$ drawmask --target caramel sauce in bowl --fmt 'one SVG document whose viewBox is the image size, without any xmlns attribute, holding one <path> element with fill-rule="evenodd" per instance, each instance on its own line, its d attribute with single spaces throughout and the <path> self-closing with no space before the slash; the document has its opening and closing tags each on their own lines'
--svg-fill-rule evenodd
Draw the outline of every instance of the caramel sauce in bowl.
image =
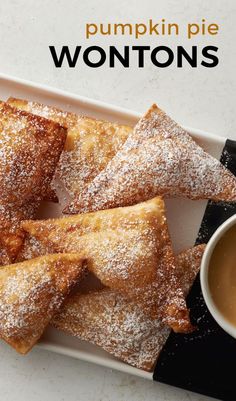
<svg viewBox="0 0 236 401">
<path fill-rule="evenodd" d="M 221 225 L 216 231 L 208 243 L 203 256 L 201 264 L 200 277 L 201 287 L 204 299 L 209 310 L 212 315 L 217 322 L 227 333 L 236 338 L 236 214 L 235 214 Z"/>
</svg>

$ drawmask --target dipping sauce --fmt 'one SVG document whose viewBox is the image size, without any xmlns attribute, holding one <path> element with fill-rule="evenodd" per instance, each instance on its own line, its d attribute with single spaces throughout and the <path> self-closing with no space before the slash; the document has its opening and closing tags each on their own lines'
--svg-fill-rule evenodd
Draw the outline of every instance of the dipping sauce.
<svg viewBox="0 0 236 401">
<path fill-rule="evenodd" d="M 224 234 L 217 244 L 212 254 L 209 266 L 208 279 L 210 292 L 216 307 L 227 320 L 232 324 L 236 326 L 236 225 L 234 225 Z"/>
</svg>

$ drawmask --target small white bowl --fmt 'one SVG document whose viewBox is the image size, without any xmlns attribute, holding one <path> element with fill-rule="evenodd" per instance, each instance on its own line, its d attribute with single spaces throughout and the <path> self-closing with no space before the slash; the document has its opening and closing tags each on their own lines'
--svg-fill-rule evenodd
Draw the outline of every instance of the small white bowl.
<svg viewBox="0 0 236 401">
<path fill-rule="evenodd" d="M 200 278 L 201 287 L 204 299 L 209 310 L 212 315 L 216 321 L 221 327 L 223 329 L 229 334 L 236 339 L 236 326 L 233 325 L 224 317 L 215 304 L 211 296 L 208 280 L 209 263 L 213 252 L 216 245 L 225 232 L 227 232 L 229 228 L 236 224 L 236 214 L 230 218 L 223 223 L 215 232 L 211 238 L 207 245 L 201 261 Z"/>
</svg>

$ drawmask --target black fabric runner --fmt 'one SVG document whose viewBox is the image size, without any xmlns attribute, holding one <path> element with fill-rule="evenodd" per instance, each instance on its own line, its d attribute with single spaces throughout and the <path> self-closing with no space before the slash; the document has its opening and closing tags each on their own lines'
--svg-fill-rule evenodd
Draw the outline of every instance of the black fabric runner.
<svg viewBox="0 0 236 401">
<path fill-rule="evenodd" d="M 214 320 L 208 311 L 202 296 L 200 285 L 199 276 L 198 276 L 191 290 L 187 299 L 187 303 L 191 310 L 191 321 L 199 328 L 194 332 L 187 335 L 171 333 L 162 351 L 157 363 L 153 376 L 154 380 L 190 390 L 222 400 L 229 401 L 236 401 L 236 340 L 231 337 L 222 330 Z M 231 216 L 236 213 L 236 204 L 231 204 L 208 202 L 207 207 L 201 225 L 196 243 L 207 243 L 210 238 L 217 228 L 227 219 Z M 227 140 L 221 156 L 221 161 L 236 177 L 236 141 Z"/>
</svg>

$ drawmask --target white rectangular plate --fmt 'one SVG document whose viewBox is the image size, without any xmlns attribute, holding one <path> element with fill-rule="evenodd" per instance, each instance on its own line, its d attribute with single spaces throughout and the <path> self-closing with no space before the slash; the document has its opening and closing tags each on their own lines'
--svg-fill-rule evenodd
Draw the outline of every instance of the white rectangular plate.
<svg viewBox="0 0 236 401">
<path fill-rule="evenodd" d="M 97 118 L 133 125 L 134 125 L 140 117 L 138 113 L 69 93 L 19 79 L 0 74 L 0 96 L 1 100 L 7 100 L 8 97 L 12 96 L 56 106 L 66 110 L 84 114 Z M 119 361 L 98 347 L 64 334 L 52 328 L 48 328 L 38 346 L 45 349 L 102 365 L 111 368 L 146 378 L 152 379 L 152 374 L 129 366 Z M 179 200 L 174 199 L 166 201 L 168 222 L 174 249 L 177 252 L 193 245 L 195 241 L 201 222 L 206 205 L 206 201 L 192 201 L 183 199 Z M 211 154 L 217 158 L 219 158 L 225 142 L 224 138 L 194 129 L 185 127 L 188 131 L 201 146 Z M 151 104 L 156 99 L 150 99 L 150 104 L 147 104 L 147 110 Z"/>
</svg>

